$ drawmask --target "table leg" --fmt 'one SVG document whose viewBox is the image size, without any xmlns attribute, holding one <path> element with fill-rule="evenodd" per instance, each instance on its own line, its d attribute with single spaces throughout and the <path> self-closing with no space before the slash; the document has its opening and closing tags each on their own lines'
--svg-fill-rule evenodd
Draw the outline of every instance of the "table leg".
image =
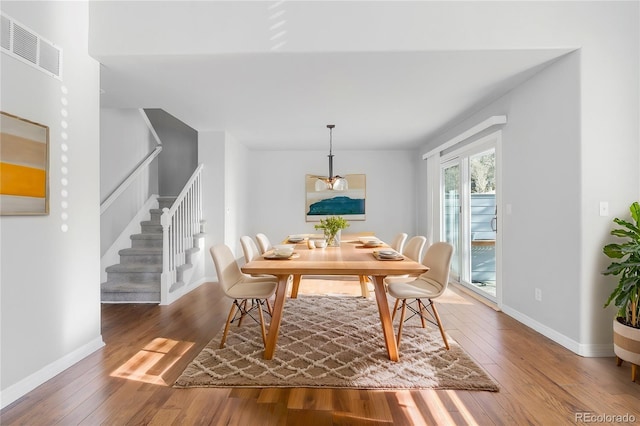
<svg viewBox="0 0 640 426">
<path fill-rule="evenodd" d="M 269 360 L 273 358 L 277 341 L 284 305 L 289 275 L 278 275 L 278 285 L 276 289 L 275 297 L 272 315 L 267 337 L 264 354 L 263 358 Z"/>
<path fill-rule="evenodd" d="M 373 276 L 374 280 L 375 294 L 379 312 L 385 342 L 390 360 L 394 361 L 398 361 L 399 359 L 398 349 L 395 337 L 388 303 L 384 285 L 384 276 Z"/>
<path fill-rule="evenodd" d="M 301 279 L 301 275 L 294 275 L 293 278 L 292 289 L 291 294 L 291 298 L 297 298 L 299 287 L 299 286 Z"/>
</svg>

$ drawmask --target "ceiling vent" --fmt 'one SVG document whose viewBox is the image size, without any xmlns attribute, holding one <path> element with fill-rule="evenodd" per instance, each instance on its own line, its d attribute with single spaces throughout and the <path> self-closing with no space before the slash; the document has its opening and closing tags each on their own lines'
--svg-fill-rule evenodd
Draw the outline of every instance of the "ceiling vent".
<svg viewBox="0 0 640 426">
<path fill-rule="evenodd" d="M 40 36 L 32 30 L 4 14 L 1 14 L 1 43 L 2 52 L 18 59 L 40 70 L 53 77 L 62 80 L 62 75 L 61 71 L 62 65 L 62 50 L 54 44 L 48 41 Z"/>
</svg>

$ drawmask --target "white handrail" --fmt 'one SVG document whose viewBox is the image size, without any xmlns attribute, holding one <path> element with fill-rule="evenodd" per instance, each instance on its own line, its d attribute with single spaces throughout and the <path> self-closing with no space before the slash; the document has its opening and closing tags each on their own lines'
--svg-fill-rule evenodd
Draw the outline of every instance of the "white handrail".
<svg viewBox="0 0 640 426">
<path fill-rule="evenodd" d="M 169 216 L 173 216 L 179 205 L 185 197 L 190 190 L 191 186 L 192 186 L 194 181 L 198 178 L 202 169 L 204 165 L 200 164 L 196 169 L 185 185 L 181 193 L 177 196 L 175 201 L 172 206 L 169 210 Z"/>
<path fill-rule="evenodd" d="M 148 116 L 144 110 L 144 109 L 140 108 L 139 111 L 141 115 L 151 134 L 155 140 L 157 145 L 162 145 L 162 142 L 159 137 L 154 127 L 150 121 Z"/>
<path fill-rule="evenodd" d="M 187 254 L 194 246 L 196 237 L 200 234 L 202 219 L 202 172 L 203 166 L 201 163 L 196 169 L 170 208 L 164 208 L 161 218 L 161 222 L 163 229 L 163 266 L 161 278 L 161 305 L 167 305 L 180 296 L 177 288 L 184 287 L 185 283 L 181 283 L 175 290 L 174 285 L 185 278 L 181 275 L 181 267 L 187 263 Z"/>
<path fill-rule="evenodd" d="M 103 214 L 110 206 L 129 186 L 147 167 L 159 154 L 162 150 L 162 146 L 157 146 L 136 168 L 101 204 L 100 209 L 100 214 Z"/>
</svg>

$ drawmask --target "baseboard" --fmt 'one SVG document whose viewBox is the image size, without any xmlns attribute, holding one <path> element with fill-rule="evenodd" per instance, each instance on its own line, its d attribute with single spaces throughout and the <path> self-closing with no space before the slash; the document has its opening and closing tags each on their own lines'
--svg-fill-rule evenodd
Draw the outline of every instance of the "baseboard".
<svg viewBox="0 0 640 426">
<path fill-rule="evenodd" d="M 502 311 L 508 315 L 539 333 L 559 344 L 578 355 L 585 357 L 606 357 L 613 356 L 613 344 L 582 344 L 548 327 L 510 307 L 502 305 Z"/>
<path fill-rule="evenodd" d="M 20 381 L 0 391 L 0 409 L 4 408 L 55 376 L 93 353 L 105 345 L 101 336 L 66 355 Z"/>
<path fill-rule="evenodd" d="M 613 343 L 608 344 L 590 344 L 586 345 L 581 343 L 578 354 L 584 357 L 611 357 L 615 356 L 613 345 Z"/>
<path fill-rule="evenodd" d="M 134 217 L 118 236 L 118 237 L 101 258 L 101 275 L 100 282 L 106 282 L 107 278 L 106 267 L 120 263 L 120 257 L 118 252 L 122 249 L 131 247 L 131 240 L 130 238 L 132 234 L 137 234 L 141 232 L 141 227 L 140 222 L 149 219 L 149 210 L 153 208 L 157 208 L 157 200 L 158 194 L 153 194 L 149 198 Z"/>
</svg>

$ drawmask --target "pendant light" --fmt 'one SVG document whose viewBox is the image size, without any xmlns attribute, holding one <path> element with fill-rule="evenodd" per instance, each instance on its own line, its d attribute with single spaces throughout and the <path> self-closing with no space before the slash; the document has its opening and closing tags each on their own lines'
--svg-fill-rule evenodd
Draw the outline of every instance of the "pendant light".
<svg viewBox="0 0 640 426">
<path fill-rule="evenodd" d="M 329 173 L 328 177 L 318 177 L 315 184 L 315 190 L 317 191 L 330 190 L 343 191 L 348 189 L 348 184 L 346 179 L 338 175 L 333 176 L 333 159 L 334 155 L 332 153 L 332 132 L 335 125 L 331 124 L 326 125 L 330 132 L 330 148 L 328 157 L 329 159 Z"/>
</svg>

